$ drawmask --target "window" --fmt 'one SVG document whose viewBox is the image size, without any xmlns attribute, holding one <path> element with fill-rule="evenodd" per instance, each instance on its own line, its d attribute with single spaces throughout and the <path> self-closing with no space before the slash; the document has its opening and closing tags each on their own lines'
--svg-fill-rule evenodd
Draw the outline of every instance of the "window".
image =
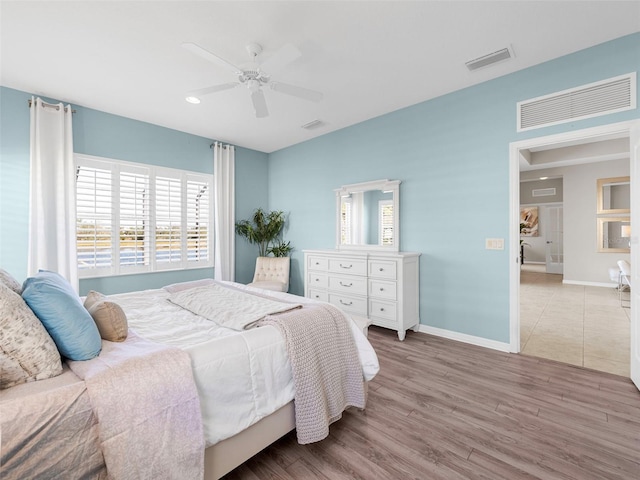
<svg viewBox="0 0 640 480">
<path fill-rule="evenodd" d="M 78 268 L 80 278 L 213 266 L 213 238 L 210 232 L 213 224 L 212 187 L 214 178 L 210 175 L 81 155 L 76 155 L 76 194 Z"/>
<path fill-rule="evenodd" d="M 352 244 L 352 200 L 350 196 L 342 198 L 341 203 L 341 244 L 346 245 Z"/>
<path fill-rule="evenodd" d="M 381 200 L 378 207 L 379 215 L 379 236 L 380 234 L 379 243 L 381 245 L 393 245 L 394 229 L 393 200 Z"/>
</svg>

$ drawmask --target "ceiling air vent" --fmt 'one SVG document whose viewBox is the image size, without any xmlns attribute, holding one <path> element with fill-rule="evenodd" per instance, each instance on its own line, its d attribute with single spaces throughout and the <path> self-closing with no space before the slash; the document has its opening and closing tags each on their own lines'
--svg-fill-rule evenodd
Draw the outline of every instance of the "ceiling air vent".
<svg viewBox="0 0 640 480">
<path fill-rule="evenodd" d="M 316 119 L 301 126 L 301 128 L 310 130 L 311 129 L 317 128 L 325 124 L 320 120 L 318 120 Z"/>
<path fill-rule="evenodd" d="M 532 197 L 552 196 L 556 195 L 556 188 L 543 188 L 541 189 L 533 189 L 532 192 Z"/>
<path fill-rule="evenodd" d="M 559 124 L 581 119 L 589 118 L 636 108 L 636 72 L 601 81 L 524 101 L 517 104 L 517 131 L 523 131 Z"/>
<path fill-rule="evenodd" d="M 465 64 L 470 71 L 473 71 L 504 60 L 511 58 L 512 54 L 508 48 L 504 48 L 497 51 L 469 61 L 465 63 Z"/>
</svg>

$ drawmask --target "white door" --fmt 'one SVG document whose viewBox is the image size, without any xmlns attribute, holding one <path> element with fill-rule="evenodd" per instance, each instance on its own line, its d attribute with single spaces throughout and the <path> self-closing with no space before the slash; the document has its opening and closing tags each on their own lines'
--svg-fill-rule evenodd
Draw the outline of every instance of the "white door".
<svg viewBox="0 0 640 480">
<path fill-rule="evenodd" d="M 630 239 L 632 275 L 631 284 L 631 306 L 630 317 L 631 321 L 630 330 L 631 335 L 630 364 L 630 378 L 640 390 L 640 261 L 639 254 L 640 208 L 633 208 L 640 204 L 640 122 L 636 122 L 630 136 L 631 148 L 631 176 L 632 200 L 631 219 L 632 230 Z"/>
<path fill-rule="evenodd" d="M 552 274 L 563 274 L 563 206 L 551 206 L 547 208 L 548 221 L 545 238 L 546 242 L 546 272 Z"/>
</svg>

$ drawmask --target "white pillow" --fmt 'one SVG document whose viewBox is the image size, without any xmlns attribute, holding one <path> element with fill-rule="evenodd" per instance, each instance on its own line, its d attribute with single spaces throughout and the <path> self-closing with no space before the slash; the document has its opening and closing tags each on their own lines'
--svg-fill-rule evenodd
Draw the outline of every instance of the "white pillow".
<svg viewBox="0 0 640 480">
<path fill-rule="evenodd" d="M 62 373 L 61 357 L 54 342 L 40 321 L 21 297 L 6 285 L 0 282 L 0 389 L 8 388 L 15 385 L 56 376 Z"/>
</svg>

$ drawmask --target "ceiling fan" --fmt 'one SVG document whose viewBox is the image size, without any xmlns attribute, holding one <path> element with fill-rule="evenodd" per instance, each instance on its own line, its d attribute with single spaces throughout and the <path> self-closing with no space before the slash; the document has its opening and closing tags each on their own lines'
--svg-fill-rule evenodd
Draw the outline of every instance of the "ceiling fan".
<svg viewBox="0 0 640 480">
<path fill-rule="evenodd" d="M 262 47 L 256 43 L 247 44 L 246 49 L 251 57 L 251 64 L 244 68 L 240 68 L 194 43 L 182 43 L 182 47 L 199 56 L 209 61 L 232 71 L 237 77 L 237 81 L 212 86 L 189 92 L 186 100 L 192 103 L 200 103 L 199 97 L 205 95 L 235 88 L 241 85 L 246 86 L 251 93 L 251 98 L 257 119 L 267 117 L 269 113 L 262 87 L 267 87 L 277 92 L 314 102 L 320 102 L 324 96 L 321 92 L 271 80 L 271 73 L 275 73 L 300 57 L 301 53 L 296 47 L 290 44 L 285 45 L 273 55 L 263 62 L 258 62 L 258 58 L 262 51 Z"/>
</svg>

